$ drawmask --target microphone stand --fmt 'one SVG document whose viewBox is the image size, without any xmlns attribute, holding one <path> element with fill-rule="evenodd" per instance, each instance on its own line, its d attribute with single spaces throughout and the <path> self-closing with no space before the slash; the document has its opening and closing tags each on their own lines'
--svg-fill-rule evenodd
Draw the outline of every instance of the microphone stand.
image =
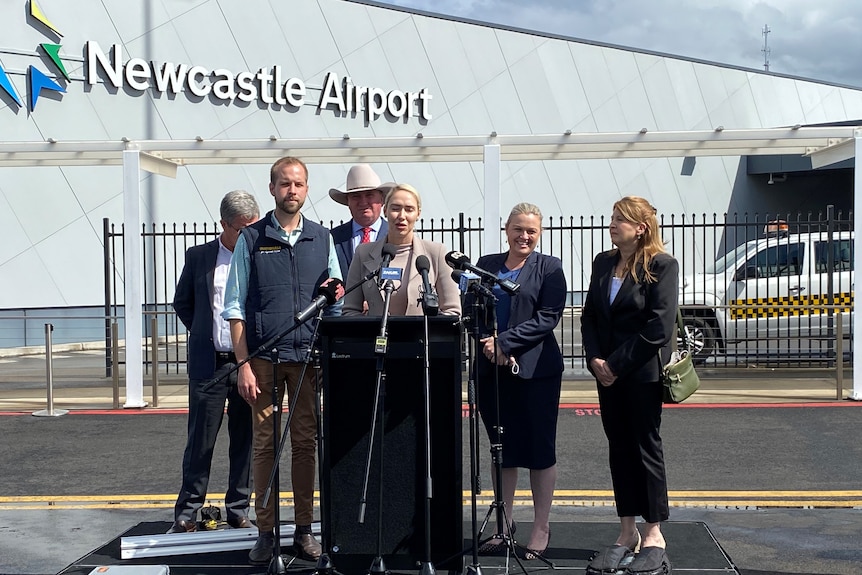
<svg viewBox="0 0 862 575">
<path fill-rule="evenodd" d="M 388 573 L 382 556 L 383 520 L 383 480 L 384 416 L 384 403 L 386 375 L 384 369 L 385 357 L 388 342 L 387 333 L 387 325 L 391 295 L 394 288 L 392 280 L 385 280 L 383 284 L 384 294 L 384 308 L 381 320 L 381 327 L 379 336 L 375 339 L 375 352 L 377 356 L 376 370 L 377 374 L 376 381 L 375 400 L 372 415 L 362 492 L 360 501 L 359 524 L 364 523 L 366 506 L 366 500 L 378 415 L 380 420 L 380 431 L 378 440 L 380 453 L 377 545 L 377 553 L 368 572 L 373 575 L 384 575 Z"/>
<path fill-rule="evenodd" d="M 280 491 L 279 478 L 279 457 L 274 453 L 274 463 L 267 490 L 262 504 L 266 507 L 271 489 L 275 489 L 277 495 L 274 507 L 274 532 L 272 557 L 267 570 L 267 575 L 281 575 L 287 571 L 281 554 L 280 531 L 280 506 L 278 500 Z M 278 376 L 278 366 L 279 362 L 278 349 L 274 344 L 270 352 L 270 358 L 272 365 L 272 403 L 273 415 L 272 419 L 273 431 L 273 448 L 277 447 L 279 443 L 279 436 L 281 428 L 281 413 L 279 397 Z M 288 427 L 293 414 L 299 389 L 302 382 L 300 378 L 293 403 L 289 408 Z M 302 325 L 296 322 L 294 326 Z"/>
<path fill-rule="evenodd" d="M 504 430 L 500 417 L 499 378 L 499 369 L 495 359 L 492 363 L 493 374 L 494 404 L 495 418 L 494 437 L 489 437 L 492 463 L 494 471 L 494 500 L 490 506 L 479 531 L 479 535 L 484 531 L 492 514 L 496 509 L 496 519 L 499 531 L 485 539 L 483 543 L 496 538 L 504 542 L 507 548 L 524 573 L 528 573 L 515 550 L 515 543 L 503 496 L 503 476 L 502 459 Z M 489 287 L 480 283 L 485 300 L 486 319 L 491 331 L 495 352 L 497 347 L 497 329 L 496 304 L 498 300 Z M 479 342 L 477 338 L 476 345 L 478 350 Z M 477 359 L 479 354 L 477 350 Z"/>
<path fill-rule="evenodd" d="M 280 461 L 281 455 L 286 442 L 291 423 L 309 364 L 311 360 L 320 322 L 323 311 L 322 308 L 315 317 L 310 343 L 305 355 L 295 391 L 289 406 L 287 419 L 282 433 L 280 403 L 278 399 L 278 353 L 277 348 L 272 348 L 273 382 L 272 400 L 273 410 L 273 430 L 274 464 L 267 485 L 263 500 L 263 506 L 267 505 L 272 491 L 276 492 L 276 503 L 274 507 L 275 525 L 273 548 L 273 557 L 267 573 L 273 575 L 284 573 L 285 569 L 283 560 L 281 556 L 280 531 L 279 479 Z M 321 554 L 317 564 L 326 567 L 327 561 L 331 571 L 331 562 Z M 319 438 L 320 432 L 320 423 L 318 419 L 317 424 Z"/>
<path fill-rule="evenodd" d="M 481 474 L 479 460 L 479 424 L 476 392 L 479 378 L 478 361 L 478 351 L 475 351 L 481 336 L 479 320 L 479 314 L 484 305 L 482 298 L 486 295 L 476 288 L 472 298 L 470 320 L 472 324 L 473 344 L 467 346 L 467 358 L 469 367 L 467 391 L 469 428 L 471 479 L 471 525 L 472 543 L 471 556 L 472 562 L 466 569 L 468 575 L 481 575 L 482 571 L 478 555 L 480 533 L 478 527 L 477 504 L 477 496 L 481 491 Z M 475 287 L 487 290 L 484 286 L 475 283 Z"/>
<path fill-rule="evenodd" d="M 269 478 L 262 505 L 267 505 L 272 490 L 279 494 L 279 463 L 289 435 L 281 432 L 280 415 L 277 390 L 277 349 L 273 347 L 273 420 L 274 430 L 273 439 L 275 448 L 274 459 L 275 463 Z M 322 308 L 315 317 L 311 339 L 305 356 L 294 396 L 289 406 L 287 420 L 284 426 L 285 431 L 289 429 L 308 366 L 315 351 L 315 345 L 318 337 L 320 320 L 323 313 Z M 321 420 L 321 393 L 318 375 L 320 367 L 318 358 L 315 364 L 315 383 L 318 450 L 318 475 L 322 477 L 322 444 L 323 438 Z M 268 573 L 277 574 L 286 572 L 280 554 L 280 515 L 279 504 L 275 505 L 275 515 L 274 554 Z M 315 573 L 327 575 L 336 571 L 327 551 L 331 542 L 324 540 L 322 546 L 324 550 L 316 564 Z M 346 289 L 344 295 L 348 294 L 379 274 L 379 269 L 368 273 L 356 284 Z M 275 338 L 276 342 L 304 323 L 299 321 L 289 329 Z M 237 367 L 247 362 L 268 344 L 273 345 L 268 341 L 241 363 Z M 321 496 L 321 506 L 324 500 Z M 320 509 L 323 516 L 324 509 Z"/>
<path fill-rule="evenodd" d="M 424 344 L 424 384 L 423 388 L 424 426 L 425 435 L 424 448 L 425 495 L 424 500 L 424 541 L 423 558 L 420 569 L 420 575 L 435 575 L 436 570 L 431 559 L 431 503 L 433 496 L 433 486 L 431 474 L 431 432 L 430 409 L 430 353 L 428 309 L 425 294 L 420 294 L 419 302 L 422 306 L 423 310 Z"/>
</svg>

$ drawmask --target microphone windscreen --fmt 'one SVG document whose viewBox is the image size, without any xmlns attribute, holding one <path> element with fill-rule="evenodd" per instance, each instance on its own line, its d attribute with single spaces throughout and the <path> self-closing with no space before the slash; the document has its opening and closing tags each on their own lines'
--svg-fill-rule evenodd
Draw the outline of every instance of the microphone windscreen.
<svg viewBox="0 0 862 575">
<path fill-rule="evenodd" d="M 333 278 L 325 284 L 318 287 L 318 295 L 325 295 L 328 305 L 334 304 L 337 300 L 337 290 L 339 286 L 343 285 L 341 280 L 337 278 Z"/>
<path fill-rule="evenodd" d="M 390 261 L 396 256 L 397 252 L 397 248 L 394 244 L 386 243 L 382 248 L 382 254 L 384 257 L 389 256 Z"/>
<path fill-rule="evenodd" d="M 460 270 L 453 270 L 452 274 L 451 272 L 451 277 L 456 283 L 460 283 L 461 278 L 464 272 Z"/>
<path fill-rule="evenodd" d="M 464 270 L 464 264 L 469 264 L 471 259 L 461 252 L 457 251 L 452 251 L 447 253 L 445 257 L 446 263 L 451 267 L 457 270 Z"/>
<path fill-rule="evenodd" d="M 427 256 L 423 254 L 418 256 L 415 264 L 417 271 L 421 272 L 424 271 L 428 272 L 430 269 L 430 262 Z"/>
</svg>

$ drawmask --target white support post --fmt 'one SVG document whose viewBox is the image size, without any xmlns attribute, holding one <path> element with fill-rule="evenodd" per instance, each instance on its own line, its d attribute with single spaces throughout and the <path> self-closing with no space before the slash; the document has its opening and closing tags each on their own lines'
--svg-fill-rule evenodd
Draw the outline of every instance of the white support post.
<svg viewBox="0 0 862 575">
<path fill-rule="evenodd" d="M 483 250 L 484 254 L 496 253 L 502 251 L 500 231 L 498 227 L 501 216 L 500 206 L 501 202 L 501 153 L 500 146 L 496 144 L 484 145 L 484 215 Z M 478 254 L 473 256 L 477 258 Z"/>
<path fill-rule="evenodd" d="M 141 408 L 147 405 L 143 398 L 143 359 L 142 355 L 143 325 L 142 292 L 143 292 L 141 231 L 142 223 L 140 203 L 141 191 L 141 159 L 139 150 L 123 150 L 124 241 L 124 296 L 126 401 L 123 408 Z"/>
<path fill-rule="evenodd" d="M 855 313 L 855 273 L 862 270 L 862 229 L 862 165 L 859 164 L 862 157 L 862 130 L 855 130 L 855 142 L 853 211 L 854 215 L 854 281 L 851 287 L 854 293 L 852 306 L 853 311 L 852 328 L 855 335 L 853 339 L 853 359 L 862 361 L 862 330 L 862 315 Z M 851 399 L 856 400 L 862 400 L 862 369 L 856 369 L 854 364 L 853 375 L 853 387 Z"/>
</svg>

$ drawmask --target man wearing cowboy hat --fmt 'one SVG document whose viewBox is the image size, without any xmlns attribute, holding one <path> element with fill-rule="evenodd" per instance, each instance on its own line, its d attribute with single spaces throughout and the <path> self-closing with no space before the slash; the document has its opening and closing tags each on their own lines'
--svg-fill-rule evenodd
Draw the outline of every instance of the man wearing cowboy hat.
<svg viewBox="0 0 862 575">
<path fill-rule="evenodd" d="M 368 164 L 359 164 L 351 167 L 347 175 L 346 186 L 344 191 L 333 188 L 329 190 L 330 197 L 338 203 L 348 206 L 353 219 L 332 229 L 331 233 L 342 274 L 345 279 L 353 256 L 355 247 L 360 244 L 386 237 L 388 225 L 385 219 L 381 218 L 381 212 L 386 193 L 394 187 L 394 183 L 381 184 L 380 178 Z"/>
</svg>

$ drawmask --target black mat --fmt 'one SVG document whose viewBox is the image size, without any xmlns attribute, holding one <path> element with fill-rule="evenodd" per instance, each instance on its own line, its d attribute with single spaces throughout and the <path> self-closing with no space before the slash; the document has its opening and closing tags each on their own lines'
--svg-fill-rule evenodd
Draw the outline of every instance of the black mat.
<svg viewBox="0 0 862 575">
<path fill-rule="evenodd" d="M 250 566 L 247 561 L 247 550 L 126 560 L 120 560 L 120 537 L 163 534 L 171 524 L 164 522 L 143 522 L 131 528 L 119 536 L 62 570 L 58 575 L 87 575 L 96 567 L 104 565 L 168 565 L 173 575 L 225 575 L 229 574 L 246 575 L 265 573 L 266 567 Z M 545 556 L 554 566 L 549 566 L 537 560 L 518 562 L 510 556 L 478 557 L 481 570 L 492 574 L 551 571 L 583 571 L 593 553 L 613 542 L 618 534 L 618 523 L 570 522 L 556 522 L 551 525 L 551 544 Z M 700 522 L 665 522 L 662 526 L 674 572 L 692 575 L 738 575 L 738 571 L 706 525 Z M 342 562 L 336 553 L 333 557 L 335 569 L 345 575 L 365 575 L 371 563 L 358 562 L 356 557 L 346 558 Z M 284 548 L 284 557 L 288 573 L 311 573 L 316 565 L 295 558 Z M 394 556 L 392 561 L 383 557 L 392 572 L 415 574 L 417 570 L 403 569 L 404 558 Z M 464 547 L 465 551 L 464 560 L 465 569 L 473 563 L 471 540 L 466 540 Z M 519 523 L 518 533 L 528 534 L 531 525 Z M 465 524 L 464 533 L 471 533 L 471 525 Z"/>
</svg>

